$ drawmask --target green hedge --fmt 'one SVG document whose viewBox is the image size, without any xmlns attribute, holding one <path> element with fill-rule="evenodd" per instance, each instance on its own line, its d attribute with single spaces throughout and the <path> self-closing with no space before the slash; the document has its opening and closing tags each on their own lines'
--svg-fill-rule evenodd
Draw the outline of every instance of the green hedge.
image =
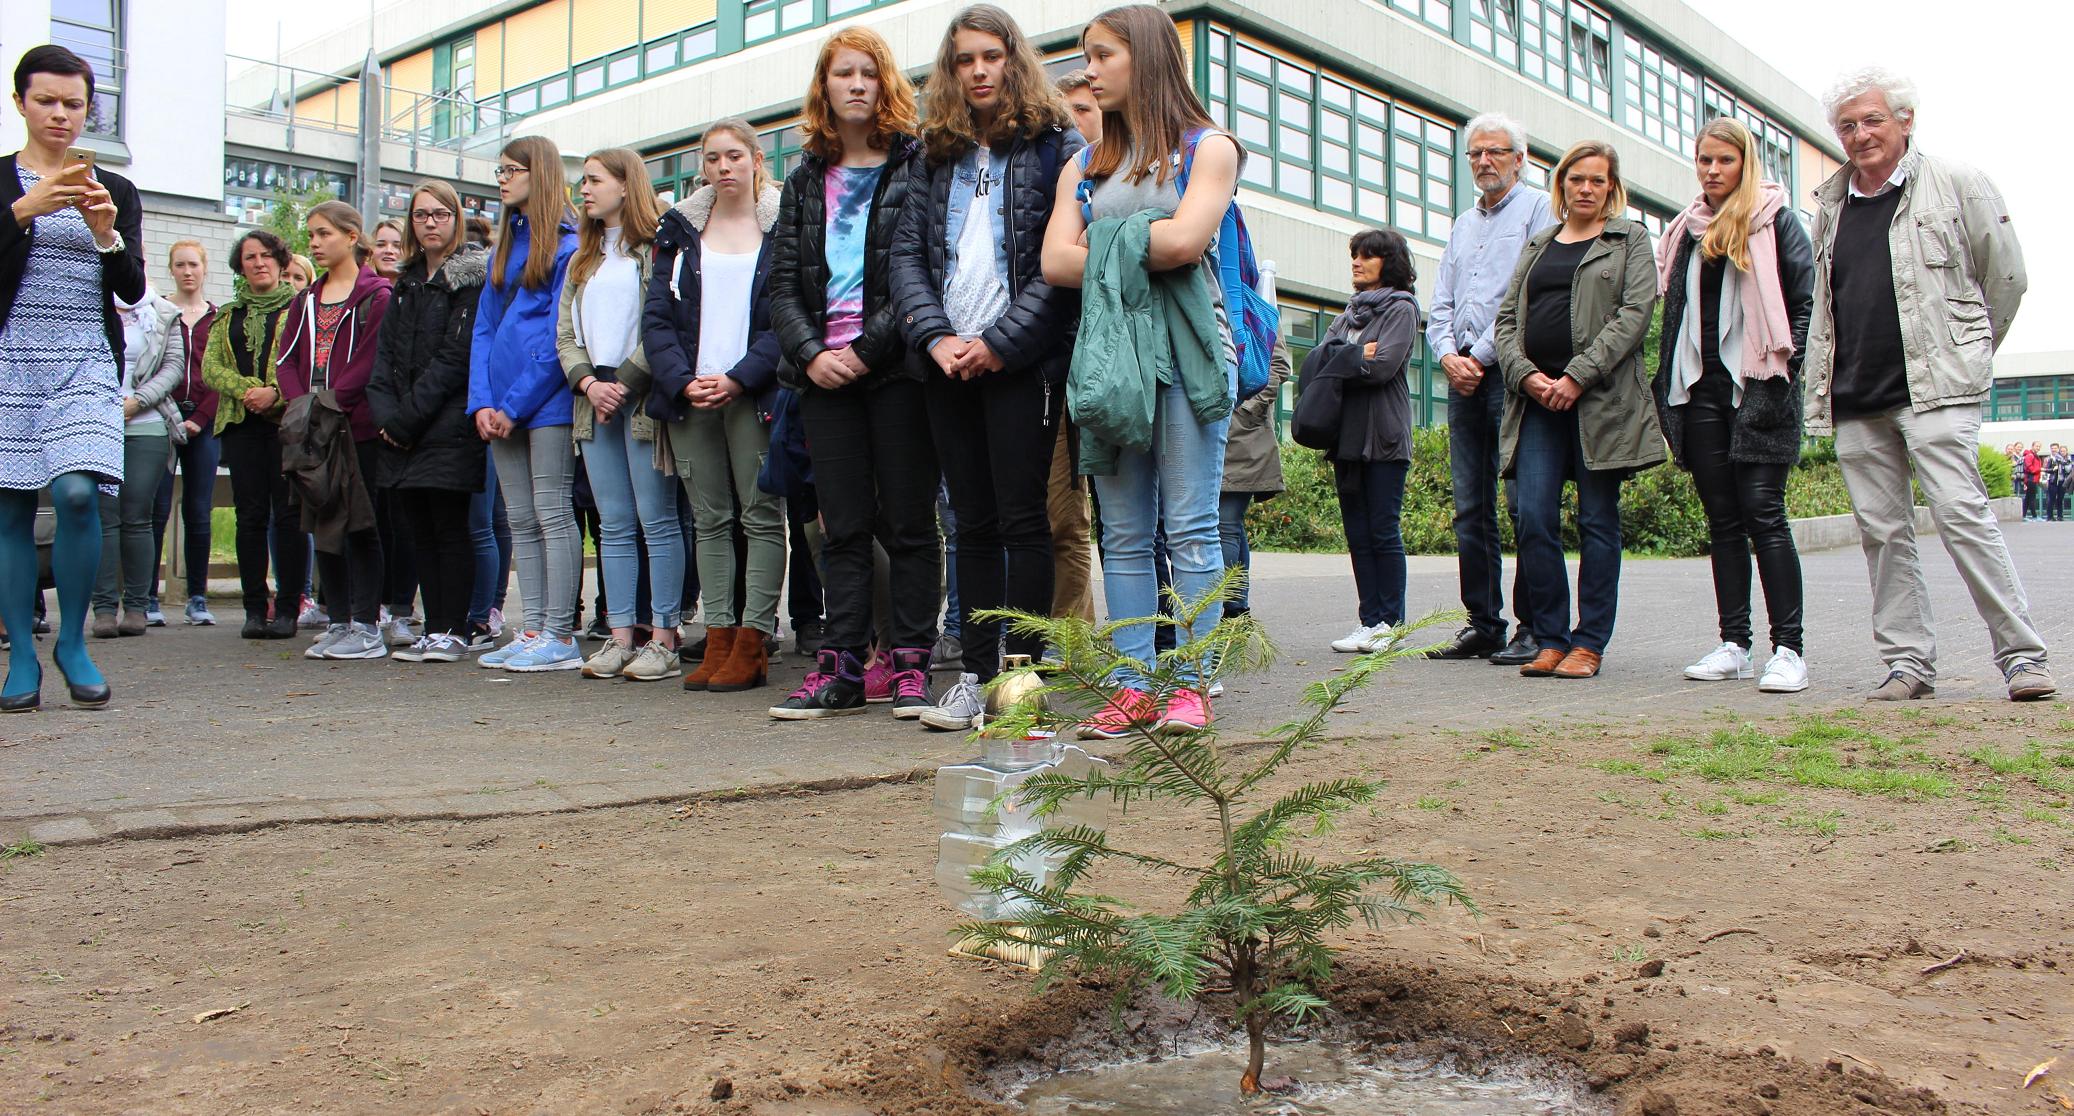
<svg viewBox="0 0 2074 1116">
<path fill-rule="evenodd" d="M 1247 514 L 1252 546 L 1265 550 L 1344 552 L 1345 542 L 1330 465 L 1317 451 L 1286 444 L 1281 450 L 1287 491 L 1273 499 L 1255 503 Z M 1662 556 L 1698 556 L 1707 553 L 1707 523 L 1688 473 L 1668 464 L 1641 472 L 1622 486 L 1622 523 L 1624 546 L 1629 553 Z M 1401 522 L 1408 552 L 1416 554 L 1452 554 L 1455 548 L 1447 427 L 1415 430 L 1413 459 Z M 1795 518 L 1849 513 L 1851 509 L 1831 443 L 1816 439 L 1790 475 L 1787 492 L 1788 512 Z M 1577 543 L 1573 498 L 1566 501 L 1563 520 L 1564 546 L 1574 550 Z M 2009 493 L 2008 463 L 2001 461 L 1999 495 Z M 1501 534 L 1507 550 L 1513 547 L 1510 523 L 1501 515 Z M 1982 454 L 1991 494 L 1999 492 L 1989 469 L 1989 454 Z"/>
</svg>

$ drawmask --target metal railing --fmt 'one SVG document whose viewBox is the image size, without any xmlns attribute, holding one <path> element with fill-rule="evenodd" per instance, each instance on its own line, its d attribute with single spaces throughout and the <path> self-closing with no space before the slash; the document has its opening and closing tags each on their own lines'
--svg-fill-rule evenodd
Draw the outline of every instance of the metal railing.
<svg viewBox="0 0 2074 1116">
<path fill-rule="evenodd" d="M 226 113 L 287 127 L 291 146 L 295 129 L 307 128 L 357 136 L 362 133 L 362 97 L 358 72 L 315 71 L 250 57 L 226 55 Z M 410 146 L 459 153 L 497 150 L 508 137 L 515 118 L 497 105 L 450 93 L 431 93 L 385 85 L 381 91 L 379 129 L 381 139 Z"/>
</svg>

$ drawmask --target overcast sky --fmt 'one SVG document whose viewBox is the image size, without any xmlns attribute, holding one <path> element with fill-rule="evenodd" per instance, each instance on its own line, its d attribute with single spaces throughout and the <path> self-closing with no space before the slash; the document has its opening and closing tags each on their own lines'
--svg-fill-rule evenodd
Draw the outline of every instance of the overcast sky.
<svg viewBox="0 0 2074 1116">
<path fill-rule="evenodd" d="M 2060 121 L 2031 121 L 2026 110 L 2057 105 L 2066 37 L 2051 28 L 2064 25 L 2059 5 L 2003 0 L 1888 0 L 1875 4 L 1812 3 L 1807 0 L 1685 0 L 1817 97 L 1846 68 L 1876 63 L 1906 72 L 1918 83 L 1921 103 L 1916 139 L 1927 150 L 1975 164 L 1988 172 L 2004 193 L 2027 250 L 2031 289 L 2004 351 L 2074 350 L 2074 268 L 2063 223 L 2050 216 L 2053 195 L 2068 191 L 2074 164 Z M 271 57 L 277 23 L 290 46 L 366 15 L 366 0 L 329 5 L 280 3 L 276 0 L 228 0 L 229 49 L 235 54 Z"/>
</svg>

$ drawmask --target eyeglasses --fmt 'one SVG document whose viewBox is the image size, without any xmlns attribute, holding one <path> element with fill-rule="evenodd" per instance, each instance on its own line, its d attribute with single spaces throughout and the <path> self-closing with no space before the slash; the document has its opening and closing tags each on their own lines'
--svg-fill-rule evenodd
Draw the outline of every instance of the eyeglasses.
<svg viewBox="0 0 2074 1116">
<path fill-rule="evenodd" d="M 441 208 L 434 210 L 419 209 L 411 211 L 411 216 L 414 221 L 427 224 L 441 224 L 451 221 L 455 216 L 452 210 Z"/>
<path fill-rule="evenodd" d="M 1840 138 L 1848 139 L 1858 133 L 1861 129 L 1870 131 L 1879 130 L 1891 122 L 1889 117 L 1876 113 L 1866 116 L 1859 121 L 1845 122 L 1838 125 L 1836 131 Z"/>
<path fill-rule="evenodd" d="M 528 173 L 528 168 L 513 164 L 503 164 L 496 167 L 495 176 L 500 183 L 524 174 Z"/>
<path fill-rule="evenodd" d="M 1468 149 L 1465 153 L 1467 159 L 1472 162 L 1485 158 L 1495 160 L 1515 153 L 1515 149 L 1508 147 L 1477 147 Z"/>
</svg>

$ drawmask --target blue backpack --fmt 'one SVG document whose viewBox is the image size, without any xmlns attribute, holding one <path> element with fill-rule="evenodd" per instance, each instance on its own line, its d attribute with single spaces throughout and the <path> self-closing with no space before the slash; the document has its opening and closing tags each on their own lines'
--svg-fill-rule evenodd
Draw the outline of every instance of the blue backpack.
<svg viewBox="0 0 2074 1116">
<path fill-rule="evenodd" d="M 1233 333 L 1238 365 L 1237 400 L 1249 399 L 1266 388 L 1271 377 L 1271 360 L 1279 328 L 1279 308 L 1259 293 L 1260 269 L 1241 208 L 1234 198 L 1225 211 L 1215 243 L 1223 302 Z M 1176 183 L 1177 193 L 1185 196 L 1194 157 L 1201 138 L 1219 133 L 1205 127 L 1190 130 L 1184 137 Z M 1078 164 L 1083 176 L 1077 191 L 1084 222 L 1091 224 L 1091 200 L 1094 184 L 1086 176 L 1094 146 L 1090 144 L 1078 153 Z"/>
</svg>

